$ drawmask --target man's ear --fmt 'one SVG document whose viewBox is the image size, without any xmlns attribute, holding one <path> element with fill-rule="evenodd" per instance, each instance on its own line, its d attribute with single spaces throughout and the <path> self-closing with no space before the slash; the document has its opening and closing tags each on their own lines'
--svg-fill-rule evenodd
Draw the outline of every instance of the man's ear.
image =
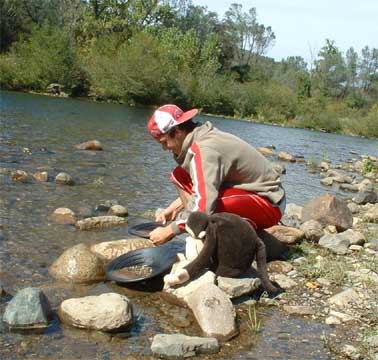
<svg viewBox="0 0 378 360">
<path fill-rule="evenodd" d="M 198 236 L 199 239 L 203 239 L 206 235 L 206 230 L 205 232 L 204 230 L 200 232 Z"/>
</svg>

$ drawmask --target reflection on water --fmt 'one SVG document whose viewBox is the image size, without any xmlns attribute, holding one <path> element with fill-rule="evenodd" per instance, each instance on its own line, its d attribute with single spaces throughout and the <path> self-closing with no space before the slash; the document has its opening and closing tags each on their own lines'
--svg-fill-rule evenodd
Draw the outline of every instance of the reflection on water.
<svg viewBox="0 0 378 360">
<path fill-rule="evenodd" d="M 165 206 L 176 197 L 167 175 L 175 164 L 169 152 L 164 152 L 156 142 L 151 139 L 145 128 L 146 122 L 153 110 L 145 108 L 130 108 L 122 105 L 98 103 L 18 93 L 0 92 L 1 115 L 0 122 L 0 168 L 21 169 L 31 173 L 45 169 L 52 179 L 61 171 L 68 172 L 76 182 L 76 186 L 58 186 L 52 181 L 45 183 L 17 183 L 10 181 L 8 173 L 0 172 L 0 222 L 4 227 L 0 236 L 0 279 L 6 288 L 14 293 L 27 286 L 40 286 L 45 289 L 56 308 L 62 298 L 114 290 L 106 284 L 89 287 L 66 288 L 59 286 L 49 277 L 47 268 L 65 249 L 82 242 L 87 244 L 126 237 L 127 228 L 123 227 L 101 231 L 78 232 L 71 226 L 54 224 L 49 216 L 57 207 L 68 207 L 75 211 L 84 206 L 94 207 L 104 200 L 115 199 L 127 207 L 131 216 L 137 216 L 150 209 Z M 160 331 L 178 331 L 169 326 L 172 320 L 159 315 L 159 308 L 164 303 L 156 292 L 143 296 L 131 296 L 141 317 L 127 342 L 122 336 L 111 336 L 64 328 L 56 321 L 50 329 L 49 336 L 37 335 L 26 337 L 21 334 L 1 333 L 0 353 L 11 358 L 36 357 L 48 357 L 55 353 L 62 355 L 68 350 L 68 358 L 82 352 L 92 358 L 123 358 L 128 354 L 149 354 L 150 336 Z M 351 150 L 360 154 L 376 152 L 376 141 L 359 138 L 262 125 L 241 121 L 199 116 L 200 121 L 212 120 L 218 128 L 238 135 L 256 147 L 274 144 L 278 151 L 284 151 L 310 159 L 319 160 L 327 156 L 333 163 L 342 162 L 352 157 Z M 328 190 L 319 185 L 319 175 L 308 175 L 304 163 L 285 164 L 288 173 L 282 177 L 287 193 L 288 201 L 300 204 Z M 94 152 L 76 150 L 73 145 L 92 139 L 100 140 L 105 151 Z M 189 327 L 186 331 L 195 336 L 197 329 Z M 309 326 L 312 332 L 318 334 L 316 326 Z M 4 306 L 3 301 L 0 306 L 2 313 Z"/>
</svg>

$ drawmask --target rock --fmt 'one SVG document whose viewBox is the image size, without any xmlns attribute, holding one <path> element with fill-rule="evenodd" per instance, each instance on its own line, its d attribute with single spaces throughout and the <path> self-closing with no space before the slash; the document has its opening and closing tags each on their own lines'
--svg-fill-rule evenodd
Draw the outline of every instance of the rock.
<svg viewBox="0 0 378 360">
<path fill-rule="evenodd" d="M 334 181 L 335 180 L 331 177 L 325 177 L 327 178 L 322 178 L 320 181 L 321 184 L 327 186 L 332 186 Z"/>
<path fill-rule="evenodd" d="M 328 303 L 332 305 L 335 305 L 340 307 L 344 307 L 358 302 L 359 298 L 359 296 L 357 292 L 353 289 L 349 288 L 335 295 L 328 299 Z"/>
<path fill-rule="evenodd" d="M 298 219 L 299 220 L 303 219 L 302 218 L 302 211 L 303 207 L 295 204 L 294 203 L 290 203 L 286 205 L 285 214 L 287 216 L 293 218 L 293 217 Z"/>
<path fill-rule="evenodd" d="M 325 161 L 321 161 L 319 165 L 320 169 L 323 171 L 328 171 L 330 167 L 330 163 L 329 163 Z"/>
<path fill-rule="evenodd" d="M 351 345 L 347 344 L 348 345 L 344 345 L 340 351 L 342 355 L 343 355 L 348 359 L 354 360 L 358 360 L 361 359 L 361 355 L 359 354 L 358 349 Z"/>
<path fill-rule="evenodd" d="M 30 178 L 29 174 L 25 171 L 21 170 L 11 171 L 11 179 L 16 182 L 20 182 L 25 183 L 30 182 Z"/>
<path fill-rule="evenodd" d="M 155 247 L 151 240 L 142 238 L 127 238 L 129 239 L 124 239 L 98 243 L 100 244 L 95 244 L 90 247 L 90 250 L 106 260 L 110 261 L 130 251 L 138 249 L 150 247 Z"/>
<path fill-rule="evenodd" d="M 300 230 L 304 232 L 304 235 L 307 240 L 313 242 L 317 243 L 322 236 L 324 235 L 324 231 L 322 226 L 318 221 L 314 220 L 309 220 L 305 222 L 300 226 Z"/>
<path fill-rule="evenodd" d="M 370 188 L 372 185 L 372 181 L 369 179 L 365 179 L 367 178 L 363 179 L 358 185 L 357 183 L 358 189 L 359 191 L 363 191 L 366 188 Z"/>
<path fill-rule="evenodd" d="M 284 305 L 283 308 L 283 310 L 291 314 L 300 315 L 314 315 L 315 313 L 314 309 L 312 307 L 305 305 L 298 305 L 294 306 L 290 305 Z"/>
<path fill-rule="evenodd" d="M 220 350 L 217 338 L 209 338 L 193 337 L 180 334 L 158 334 L 154 336 L 151 347 L 151 350 L 156 357 L 171 359 L 186 358 L 201 354 L 209 354 L 216 353 Z"/>
<path fill-rule="evenodd" d="M 335 253 L 339 255 L 344 255 L 348 253 L 348 250 L 350 243 L 349 237 L 343 233 L 339 233 L 341 234 L 327 234 L 321 237 L 319 241 L 319 245 L 330 250 Z"/>
<path fill-rule="evenodd" d="M 56 260 L 54 262 L 49 269 L 50 274 L 56 279 L 75 283 L 85 283 L 103 280 L 105 276 L 105 269 L 104 262 L 98 256 L 91 252 L 89 248 L 84 244 L 79 244 L 67 250 Z"/>
<path fill-rule="evenodd" d="M 293 266 L 288 262 L 277 260 L 273 261 L 272 261 L 267 264 L 267 268 L 269 272 L 286 273 L 287 273 L 293 270 Z"/>
<path fill-rule="evenodd" d="M 82 150 L 92 150 L 99 151 L 103 150 L 102 144 L 97 140 L 92 140 L 88 141 L 75 145 L 76 148 Z"/>
<path fill-rule="evenodd" d="M 108 215 L 112 215 L 122 217 L 124 217 L 128 215 L 128 211 L 126 208 L 126 207 L 119 205 L 113 205 L 109 210 Z"/>
<path fill-rule="evenodd" d="M 116 216 L 96 216 L 98 217 L 93 217 L 80 220 L 76 222 L 76 228 L 80 230 L 84 230 L 101 229 L 117 226 L 127 225 L 127 222 L 125 218 Z"/>
<path fill-rule="evenodd" d="M 80 298 L 74 298 L 63 301 L 59 308 L 59 317 L 63 322 L 75 327 L 89 329 L 97 330 L 105 332 L 111 332 L 126 329 L 132 322 L 133 318 L 132 305 L 127 297 L 116 293 L 106 293 L 98 296 L 88 296 Z"/>
<path fill-rule="evenodd" d="M 106 200 L 102 202 L 98 205 L 96 206 L 95 211 L 106 212 L 108 212 L 112 206 L 117 205 L 119 205 L 118 200 L 114 199 L 110 200 Z"/>
<path fill-rule="evenodd" d="M 213 284 L 205 284 L 187 296 L 187 303 L 191 309 L 199 325 L 206 336 L 210 337 L 214 337 L 221 340 L 227 340 L 237 335 L 238 332 L 235 319 L 235 311 L 232 303 L 226 294 L 215 285 Z"/>
<path fill-rule="evenodd" d="M 75 214 L 73 211 L 68 208 L 57 208 L 53 213 L 51 216 L 52 220 L 58 223 L 63 224 L 69 224 L 73 225 L 76 223 L 76 219 Z"/>
<path fill-rule="evenodd" d="M 328 177 L 332 178 L 334 182 L 351 184 L 353 181 L 352 177 L 346 175 L 338 171 L 334 170 L 331 170 L 327 171 L 326 177 Z"/>
<path fill-rule="evenodd" d="M 304 232 L 295 228 L 280 225 L 276 225 L 267 229 L 266 230 L 266 231 L 275 237 L 280 241 L 285 244 L 290 244 L 290 245 L 298 243 L 304 238 Z"/>
<path fill-rule="evenodd" d="M 273 150 L 265 147 L 260 147 L 259 150 L 260 153 L 264 155 L 268 155 L 269 156 L 274 154 Z"/>
<path fill-rule="evenodd" d="M 378 348 L 378 335 L 373 335 L 366 338 L 367 345 L 368 343 L 371 347 L 375 348 Z"/>
<path fill-rule="evenodd" d="M 294 280 L 291 279 L 287 276 L 283 274 L 272 274 L 271 276 L 271 280 L 272 280 L 278 284 L 281 288 L 286 290 L 294 287 L 298 285 L 297 284 Z"/>
<path fill-rule="evenodd" d="M 352 202 L 348 203 L 347 205 L 349 209 L 352 213 L 353 214 L 357 214 L 359 211 L 359 207 L 356 203 Z"/>
<path fill-rule="evenodd" d="M 232 278 L 217 276 L 217 283 L 218 287 L 228 295 L 231 299 L 239 297 L 243 295 L 249 294 L 256 290 L 261 284 L 260 278 L 254 277 L 236 278 Z"/>
<path fill-rule="evenodd" d="M 378 251 L 378 239 L 372 239 L 367 243 L 365 243 L 365 247 L 369 249 Z"/>
<path fill-rule="evenodd" d="M 372 184 L 368 184 L 362 188 L 352 200 L 356 203 L 359 204 L 365 204 L 370 203 L 374 204 L 378 202 L 378 195 Z"/>
<path fill-rule="evenodd" d="M 286 152 L 281 151 L 278 155 L 278 159 L 283 161 L 296 162 L 296 160 L 294 156 Z"/>
<path fill-rule="evenodd" d="M 48 180 L 48 173 L 45 171 L 39 171 L 35 173 L 34 172 L 33 176 L 37 181 L 42 182 L 47 182 Z"/>
<path fill-rule="evenodd" d="M 55 178 L 55 180 L 56 184 L 69 185 L 74 185 L 75 182 L 74 181 L 70 175 L 66 173 L 62 172 L 60 172 Z"/>
<path fill-rule="evenodd" d="M 357 231 L 351 230 L 353 229 L 349 229 L 338 235 L 340 235 L 342 234 L 348 237 L 351 246 L 352 245 L 363 245 L 365 242 L 365 238 L 363 234 Z"/>
<path fill-rule="evenodd" d="M 340 325 L 342 323 L 341 320 L 334 316 L 329 316 L 325 319 L 325 323 L 329 325 Z"/>
<path fill-rule="evenodd" d="M 374 206 L 367 211 L 363 216 L 363 220 L 368 222 L 377 223 L 378 223 L 378 204 L 374 204 Z"/>
<path fill-rule="evenodd" d="M 343 231 L 352 227 L 353 221 L 353 217 L 351 212 L 344 201 L 338 199 L 333 195 L 327 193 L 312 200 L 304 205 L 302 212 L 302 221 L 305 222 L 309 220 L 316 220 L 324 226 L 327 225 L 334 225 L 339 231 Z"/>
<path fill-rule="evenodd" d="M 344 323 L 354 321 L 357 319 L 347 314 L 343 313 L 333 310 L 332 309 L 329 313 L 329 315 L 334 317 L 338 319 L 342 322 Z"/>
<path fill-rule="evenodd" d="M 344 184 L 340 184 L 340 189 L 344 191 L 354 192 L 358 192 L 358 188 L 357 185 L 342 183 Z"/>
<path fill-rule="evenodd" d="M 46 91 L 51 94 L 58 95 L 60 95 L 64 88 L 64 86 L 60 84 L 56 83 L 51 83 L 46 87 Z"/>
<path fill-rule="evenodd" d="M 50 305 L 48 300 L 42 291 L 37 288 L 30 287 L 19 291 L 9 302 L 5 310 L 2 320 L 12 328 L 25 329 L 44 328 L 48 326 L 52 314 Z"/>
<path fill-rule="evenodd" d="M 77 210 L 76 212 L 77 216 L 79 219 L 83 219 L 91 217 L 94 217 L 95 215 L 94 209 L 93 209 L 89 206 L 80 206 Z"/>
</svg>

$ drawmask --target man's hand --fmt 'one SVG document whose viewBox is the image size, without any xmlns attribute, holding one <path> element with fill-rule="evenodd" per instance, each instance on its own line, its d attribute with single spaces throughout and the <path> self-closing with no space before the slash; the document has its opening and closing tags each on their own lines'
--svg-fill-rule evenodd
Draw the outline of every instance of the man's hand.
<svg viewBox="0 0 378 360">
<path fill-rule="evenodd" d="M 171 203 L 168 207 L 163 210 L 155 217 L 155 221 L 164 223 L 165 225 L 167 221 L 170 221 L 175 220 L 177 215 L 183 208 L 182 202 L 180 198 L 177 198 L 176 200 Z"/>
<path fill-rule="evenodd" d="M 161 245 L 165 243 L 175 236 L 172 230 L 171 225 L 168 225 L 164 227 L 158 227 L 149 233 L 149 237 L 152 242 L 156 245 Z"/>
</svg>

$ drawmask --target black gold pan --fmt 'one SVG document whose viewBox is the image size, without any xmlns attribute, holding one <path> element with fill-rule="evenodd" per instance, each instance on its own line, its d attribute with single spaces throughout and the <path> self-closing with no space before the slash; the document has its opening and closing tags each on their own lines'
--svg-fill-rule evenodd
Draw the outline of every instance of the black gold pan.
<svg viewBox="0 0 378 360">
<path fill-rule="evenodd" d="M 118 257 L 108 264 L 106 268 L 106 277 L 110 280 L 120 283 L 134 283 L 152 278 L 163 273 L 171 268 L 176 261 L 176 256 L 178 252 L 185 252 L 185 243 L 182 241 L 171 240 L 171 241 L 161 246 L 134 250 Z"/>
</svg>

